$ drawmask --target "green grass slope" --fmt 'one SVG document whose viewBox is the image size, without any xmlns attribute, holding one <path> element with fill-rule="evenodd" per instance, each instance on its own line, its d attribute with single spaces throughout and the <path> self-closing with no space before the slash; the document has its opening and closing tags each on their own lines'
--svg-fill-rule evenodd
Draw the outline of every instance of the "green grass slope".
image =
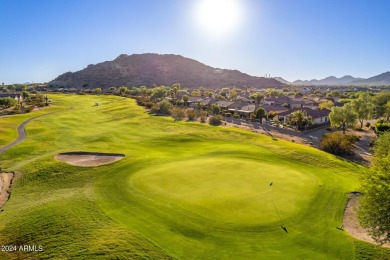
<svg viewBox="0 0 390 260">
<path fill-rule="evenodd" d="M 335 229 L 340 225 L 348 193 L 357 189 L 360 167 L 314 149 L 232 128 L 213 127 L 197 123 L 175 122 L 171 118 L 150 116 L 131 99 L 109 96 L 52 95 L 53 110 L 73 106 L 74 109 L 36 119 L 27 125 L 27 139 L 0 156 L 0 165 L 3 169 L 20 172 L 12 189 L 11 198 L 0 214 L 0 231 L 1 245 L 43 245 L 44 252 L 0 252 L 0 256 L 14 258 L 78 258 L 82 259 L 109 258 L 133 259 L 138 258 L 162 259 L 171 257 L 185 259 L 270 259 L 354 259 L 357 255 L 362 258 L 362 246 L 344 232 Z M 53 159 L 57 153 L 72 151 L 125 153 L 125 158 L 113 164 L 91 168 L 71 166 Z M 0 134 L 4 144 L 16 137 L 12 131 L 27 115 L 0 120 L 3 130 Z M 373 252 L 380 252 L 374 247 L 364 245 Z M 281 228 L 282 222 L 286 226 L 288 233 Z"/>
</svg>

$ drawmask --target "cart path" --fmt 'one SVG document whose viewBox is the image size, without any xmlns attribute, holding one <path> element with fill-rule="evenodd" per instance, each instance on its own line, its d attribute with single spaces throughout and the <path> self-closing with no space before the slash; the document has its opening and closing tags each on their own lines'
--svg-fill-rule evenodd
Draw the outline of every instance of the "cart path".
<svg viewBox="0 0 390 260">
<path fill-rule="evenodd" d="M 26 124 L 27 124 L 31 121 L 37 118 L 53 114 L 66 111 L 72 109 L 73 109 L 73 107 L 69 107 L 69 108 L 62 110 L 52 112 L 36 116 L 28 119 L 23 122 L 17 127 L 18 137 L 18 138 L 11 143 L 6 145 L 2 147 L 0 147 L 0 155 L 12 147 L 23 141 L 26 137 L 26 133 L 25 128 Z"/>
</svg>

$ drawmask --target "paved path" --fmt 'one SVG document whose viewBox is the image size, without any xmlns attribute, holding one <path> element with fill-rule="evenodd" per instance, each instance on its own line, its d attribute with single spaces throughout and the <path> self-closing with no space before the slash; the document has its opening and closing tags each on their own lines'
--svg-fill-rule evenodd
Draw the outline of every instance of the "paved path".
<svg viewBox="0 0 390 260">
<path fill-rule="evenodd" d="M 26 124 L 27 124 L 31 121 L 37 118 L 45 116 L 56 113 L 61 112 L 72 109 L 74 107 L 70 107 L 70 108 L 58 111 L 51 112 L 46 114 L 39 115 L 28 119 L 18 126 L 17 130 L 18 134 L 18 138 L 11 143 L 2 147 L 0 147 L 0 154 L 4 153 L 5 151 L 21 142 L 25 139 L 26 135 L 25 128 Z"/>
</svg>

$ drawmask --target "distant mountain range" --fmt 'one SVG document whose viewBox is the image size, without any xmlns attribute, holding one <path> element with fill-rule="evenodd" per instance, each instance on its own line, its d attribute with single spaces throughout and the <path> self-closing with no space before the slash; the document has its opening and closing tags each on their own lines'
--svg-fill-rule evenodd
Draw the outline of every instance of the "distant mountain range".
<svg viewBox="0 0 390 260">
<path fill-rule="evenodd" d="M 197 88 L 201 86 L 214 88 L 227 87 L 243 87 L 245 86 L 258 88 L 279 87 L 287 86 L 285 84 L 272 78 L 254 77 L 236 70 L 229 70 L 210 67 L 195 60 L 176 55 L 142 54 L 136 54 L 130 55 L 122 54 L 112 61 L 108 61 L 92 65 L 88 65 L 85 69 L 75 72 L 67 72 L 59 76 L 48 84 L 52 87 L 66 87 L 81 88 L 83 87 L 94 88 L 98 87 L 105 88 L 124 85 L 129 86 L 139 86 L 144 85 L 150 87 L 154 84 L 170 86 L 175 83 L 180 83 L 183 87 L 190 88 Z"/>
<path fill-rule="evenodd" d="M 320 85 L 338 86 L 336 85 L 344 86 L 348 85 L 353 86 L 362 86 L 364 85 L 371 86 L 390 85 L 390 72 L 386 72 L 381 74 L 367 79 L 361 78 L 356 78 L 348 75 L 343 77 L 339 78 L 332 76 L 319 80 L 315 79 L 309 80 L 298 80 L 291 82 L 286 81 L 282 78 L 278 77 L 273 78 L 286 84 L 311 86 Z"/>
</svg>

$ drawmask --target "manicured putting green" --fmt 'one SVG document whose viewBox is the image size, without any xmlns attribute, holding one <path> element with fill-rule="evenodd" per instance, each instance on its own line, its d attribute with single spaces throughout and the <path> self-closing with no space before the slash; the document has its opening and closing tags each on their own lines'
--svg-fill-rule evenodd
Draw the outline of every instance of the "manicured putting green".
<svg viewBox="0 0 390 260">
<path fill-rule="evenodd" d="M 264 164 L 260 161 L 213 157 L 215 158 L 201 158 L 170 163 L 143 169 L 129 179 L 132 188 L 154 200 L 167 201 L 170 206 L 176 206 L 208 218 L 212 218 L 221 221 L 236 223 L 254 224 L 279 221 L 275 205 L 282 217 L 287 217 L 299 210 L 310 200 L 315 193 L 316 186 L 316 177 L 282 165 L 273 165 L 268 162 Z"/>
</svg>

